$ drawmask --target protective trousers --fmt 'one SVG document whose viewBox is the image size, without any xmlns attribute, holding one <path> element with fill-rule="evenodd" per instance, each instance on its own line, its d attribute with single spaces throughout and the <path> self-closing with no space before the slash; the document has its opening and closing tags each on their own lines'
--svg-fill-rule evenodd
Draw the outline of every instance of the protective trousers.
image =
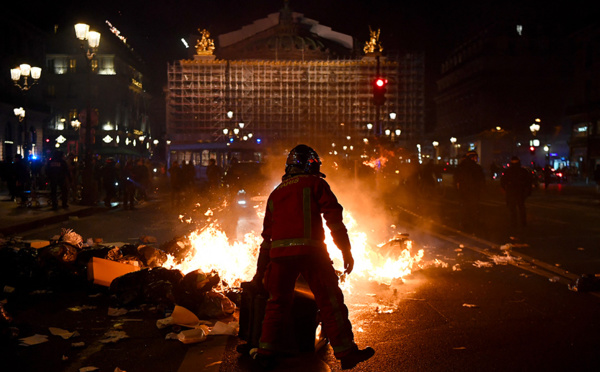
<svg viewBox="0 0 600 372">
<path fill-rule="evenodd" d="M 284 325 L 290 320 L 295 285 L 298 275 L 302 274 L 314 295 L 317 306 L 320 311 L 322 327 L 334 351 L 334 354 L 338 359 L 346 355 L 356 348 L 354 341 L 351 323 L 348 318 L 348 310 L 344 302 L 343 294 L 338 285 L 338 278 L 331 263 L 321 259 L 316 262 L 308 257 L 297 256 L 291 259 L 271 261 L 265 273 L 264 284 L 270 296 L 267 302 L 259 346 L 259 354 L 271 354 L 278 350 L 278 341 L 282 337 L 281 333 L 285 330 Z"/>
</svg>

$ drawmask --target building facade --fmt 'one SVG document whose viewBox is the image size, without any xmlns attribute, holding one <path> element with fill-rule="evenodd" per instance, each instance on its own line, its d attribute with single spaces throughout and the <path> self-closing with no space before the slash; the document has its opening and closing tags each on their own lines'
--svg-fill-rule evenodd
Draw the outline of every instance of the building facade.
<svg viewBox="0 0 600 372">
<path fill-rule="evenodd" d="M 167 130 L 174 156 L 180 161 L 194 160 L 191 152 L 185 153 L 184 148 L 202 149 L 202 143 L 223 143 L 232 146 L 243 142 L 267 147 L 275 151 L 289 149 L 298 143 L 309 143 L 320 152 L 343 153 L 348 156 L 359 155 L 369 137 L 386 136 L 398 146 L 405 146 L 423 135 L 425 123 L 424 92 L 424 54 L 418 53 L 391 56 L 378 53 L 364 53 L 354 38 L 334 31 L 285 7 L 281 12 L 272 14 L 239 30 L 219 36 L 217 45 L 208 52 L 204 50 L 189 59 L 176 61 L 168 66 L 167 111 Z M 378 75 L 387 79 L 386 101 L 381 107 L 373 104 L 373 81 Z M 196 155 L 197 160 L 209 158 Z"/>
<path fill-rule="evenodd" d="M 145 88 L 148 81 L 140 69 L 142 62 L 131 49 L 124 39 L 120 38 L 116 29 L 108 21 L 94 26 L 101 34 L 100 44 L 97 50 L 89 50 L 87 46 L 77 39 L 72 24 L 56 29 L 47 42 L 45 85 L 47 102 L 51 110 L 45 137 L 48 149 L 57 148 L 80 157 L 83 152 L 86 141 L 87 120 L 90 120 L 92 153 L 102 157 L 123 155 L 132 156 L 148 156 L 153 138 L 149 108 L 151 96 Z"/>
<path fill-rule="evenodd" d="M 571 135 L 569 143 L 571 164 L 579 169 L 583 176 L 591 180 L 595 167 L 600 164 L 600 26 L 596 24 L 585 28 L 573 34 L 572 39 L 575 45 L 574 72 L 573 86 L 570 104 L 567 110 L 568 115 L 573 124 L 571 130 Z"/>
<path fill-rule="evenodd" d="M 485 168 L 493 163 L 497 165 L 505 164 L 511 156 L 520 155 L 523 162 L 542 166 L 549 161 L 560 163 L 568 160 L 569 119 L 565 117 L 570 75 L 569 54 L 565 46 L 565 40 L 534 23 L 506 21 L 499 20 L 468 40 L 458 45 L 442 64 L 436 100 L 437 121 L 434 138 L 440 143 L 440 161 L 460 158 L 467 150 L 476 150 Z M 541 128 L 533 132 L 530 127 L 537 122 Z M 535 150 L 530 154 L 530 144 L 535 144 Z M 550 159 L 550 154 L 554 154 L 554 159 Z"/>
</svg>

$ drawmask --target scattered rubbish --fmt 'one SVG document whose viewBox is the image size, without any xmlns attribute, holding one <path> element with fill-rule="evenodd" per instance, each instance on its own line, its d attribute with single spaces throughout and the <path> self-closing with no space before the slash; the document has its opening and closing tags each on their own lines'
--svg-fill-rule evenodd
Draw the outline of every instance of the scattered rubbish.
<svg viewBox="0 0 600 372">
<path fill-rule="evenodd" d="M 126 372 L 126 371 L 121 369 L 118 367 L 117 366 L 113 372 Z"/>
<path fill-rule="evenodd" d="M 509 255 L 507 251 L 506 253 L 506 256 L 495 255 L 491 256 L 491 258 L 497 266 L 498 265 L 506 265 L 512 263 L 514 263 L 515 259 L 515 258 Z"/>
<path fill-rule="evenodd" d="M 454 347 L 453 350 L 466 350 L 466 347 Z"/>
<path fill-rule="evenodd" d="M 119 262 L 95 257 L 93 257 L 88 266 L 88 279 L 96 284 L 109 287 L 114 279 L 121 276 L 134 271 L 140 270 L 140 267 Z"/>
<path fill-rule="evenodd" d="M 84 305 L 80 306 L 70 307 L 67 309 L 74 312 L 77 312 L 87 310 L 93 310 L 97 308 L 96 306 L 88 305 Z"/>
<path fill-rule="evenodd" d="M 170 340 L 172 339 L 177 340 L 178 338 L 177 333 L 175 332 L 171 332 L 167 334 L 166 333 L 165 340 Z"/>
<path fill-rule="evenodd" d="M 185 344 L 196 343 L 200 342 L 205 341 L 210 331 L 210 329 L 205 325 L 201 325 L 196 328 L 182 331 L 177 335 L 178 340 Z"/>
<path fill-rule="evenodd" d="M 390 314 L 394 312 L 395 310 L 395 308 L 388 306 L 381 305 L 376 307 L 375 311 L 380 314 Z"/>
<path fill-rule="evenodd" d="M 474 262 L 473 261 L 473 266 L 480 268 L 487 267 L 491 267 L 494 265 L 490 262 L 487 262 L 478 260 Z"/>
<path fill-rule="evenodd" d="M 105 333 L 104 336 L 105 337 L 98 341 L 104 343 L 113 343 L 118 341 L 124 338 L 128 338 L 129 337 L 124 331 L 110 330 Z"/>
<path fill-rule="evenodd" d="M 35 335 L 19 339 L 21 347 L 22 346 L 30 346 L 46 342 L 48 341 L 48 336 L 46 335 L 35 334 Z"/>
<path fill-rule="evenodd" d="M 79 348 L 85 346 L 85 342 L 75 342 L 77 343 L 72 343 L 71 346 L 75 348 Z"/>
<path fill-rule="evenodd" d="M 500 247 L 501 250 L 508 250 L 512 249 L 513 245 L 509 243 L 507 244 L 505 244 L 501 246 Z"/>
<path fill-rule="evenodd" d="M 582 247 L 578 247 L 577 250 L 582 251 L 584 251 L 586 249 Z"/>
<path fill-rule="evenodd" d="M 69 359 L 68 356 L 64 355 L 62 355 L 62 361 L 67 361 Z"/>
<path fill-rule="evenodd" d="M 128 313 L 128 310 L 124 308 L 115 308 L 109 307 L 108 310 L 108 316 L 120 316 L 124 315 Z"/>
<path fill-rule="evenodd" d="M 25 240 L 24 242 L 26 243 L 29 248 L 37 249 L 46 247 L 47 246 L 51 244 L 51 242 L 47 240 Z"/>
<path fill-rule="evenodd" d="M 15 288 L 7 285 L 5 285 L 3 289 L 4 294 L 5 293 L 8 293 L 9 294 L 14 292 L 15 290 Z"/>
<path fill-rule="evenodd" d="M 600 291 L 600 274 L 583 274 L 567 287 L 571 290 L 577 292 L 591 292 Z"/>
<path fill-rule="evenodd" d="M 100 370 L 99 369 L 98 367 L 90 366 L 86 366 L 88 367 L 83 367 L 79 369 L 79 372 L 88 372 Z"/>
<path fill-rule="evenodd" d="M 477 308 L 480 306 L 473 304 L 465 303 L 464 302 L 462 306 L 464 307 L 471 308 Z"/>
<path fill-rule="evenodd" d="M 198 317 L 192 312 L 184 307 L 176 305 L 171 315 L 172 320 L 172 324 L 175 324 L 188 327 L 193 328 L 199 325 L 200 321 Z"/>
<path fill-rule="evenodd" d="M 462 270 L 460 266 L 460 264 L 456 264 L 452 266 L 452 270 L 455 271 L 460 271 Z"/>
<path fill-rule="evenodd" d="M 77 331 L 71 332 L 68 331 L 60 328 L 53 327 L 49 327 L 49 330 L 52 335 L 59 336 L 63 338 L 64 339 L 70 339 L 68 338 L 79 336 L 79 334 Z"/>
<path fill-rule="evenodd" d="M 555 282 L 559 282 L 560 281 L 560 277 L 556 276 L 553 277 L 548 279 L 550 280 L 548 281 L 555 283 Z"/>
<path fill-rule="evenodd" d="M 237 335 L 237 334 L 239 330 L 239 323 L 235 322 L 226 323 L 219 321 L 217 321 L 214 326 L 210 329 L 210 335 Z"/>
</svg>

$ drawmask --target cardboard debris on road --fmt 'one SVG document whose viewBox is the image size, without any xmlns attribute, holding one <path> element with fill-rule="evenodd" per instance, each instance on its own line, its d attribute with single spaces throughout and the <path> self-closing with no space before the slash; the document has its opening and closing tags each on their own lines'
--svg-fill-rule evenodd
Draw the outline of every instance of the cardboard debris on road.
<svg viewBox="0 0 600 372">
<path fill-rule="evenodd" d="M 96 284 L 109 287 L 114 279 L 131 272 L 140 270 L 139 266 L 113 261 L 96 257 L 93 257 L 89 263 L 88 268 L 88 280 L 89 280 Z"/>
</svg>

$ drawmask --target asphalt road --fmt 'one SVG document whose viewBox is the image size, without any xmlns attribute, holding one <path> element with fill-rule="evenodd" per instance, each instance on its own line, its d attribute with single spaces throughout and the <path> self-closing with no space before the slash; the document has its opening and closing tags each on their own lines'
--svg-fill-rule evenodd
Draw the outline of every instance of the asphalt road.
<svg viewBox="0 0 600 372">
<path fill-rule="evenodd" d="M 354 369 L 364 371 L 508 371 L 531 371 L 598 370 L 600 364 L 598 345 L 600 302 L 597 294 L 570 291 L 567 286 L 581 274 L 598 272 L 598 197 L 588 188 L 563 188 L 553 187 L 549 191 L 537 190 L 528 202 L 531 222 L 528 230 L 513 232 L 507 228 L 501 195 L 491 187 L 483 205 L 485 229 L 475 234 L 465 234 L 456 228 L 456 206 L 452 196 L 404 199 L 396 192 L 394 202 L 386 200 L 402 228 L 425 253 L 423 265 L 402 281 L 390 284 L 372 283 L 346 294 L 357 344 L 374 346 L 377 355 Z M 169 330 L 158 329 L 155 322 L 166 314 L 150 307 L 118 317 L 107 316 L 110 300 L 107 291 L 84 282 L 63 292 L 11 294 L 9 301 L 16 301 L 14 316 L 23 337 L 34 333 L 48 334 L 48 326 L 79 332 L 86 346 L 74 349 L 75 339 L 64 340 L 50 335 L 49 342 L 27 347 L 10 344 L 2 348 L 3 360 L 18 371 L 77 371 L 84 366 L 97 366 L 102 371 L 114 371 L 117 367 L 126 371 L 189 371 L 194 370 L 247 371 L 256 370 L 251 361 L 235 352 L 235 346 L 240 342 L 236 337 L 216 336 L 202 343 L 189 345 L 163 338 Z M 178 219 L 181 212 L 170 207 L 167 200 L 160 199 L 142 205 L 135 211 L 116 210 L 30 231 L 24 237 L 30 239 L 43 239 L 56 234 L 62 227 L 71 228 L 85 237 L 101 237 L 106 241 L 134 241 L 143 235 L 153 235 L 161 242 L 188 232 L 192 227 Z M 326 347 L 317 353 L 284 360 L 278 370 L 319 371 L 340 370 L 330 348 Z M 117 323 L 130 337 L 108 344 L 98 343 L 106 331 L 114 329 Z M 256 226 L 248 210 L 240 214 L 239 226 Z M 97 308 L 74 312 L 68 308 L 85 304 Z M 193 215 L 192 208 L 183 215 Z"/>
</svg>

